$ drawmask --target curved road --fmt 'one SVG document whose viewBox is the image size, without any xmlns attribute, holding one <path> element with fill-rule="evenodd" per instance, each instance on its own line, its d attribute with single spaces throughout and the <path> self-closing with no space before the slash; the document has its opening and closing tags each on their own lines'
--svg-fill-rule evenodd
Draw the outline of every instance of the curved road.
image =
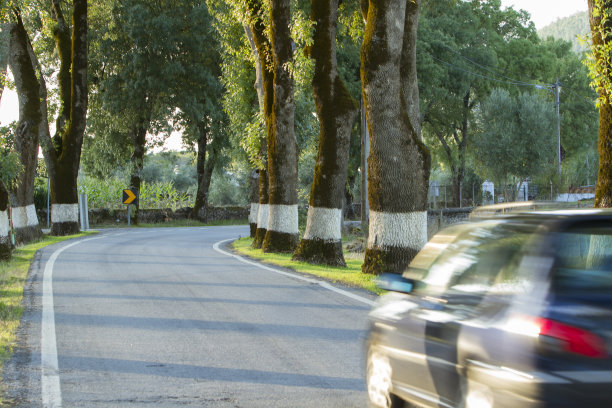
<svg viewBox="0 0 612 408">
<path fill-rule="evenodd" d="M 214 244 L 248 234 L 248 227 L 207 227 L 116 230 L 108 230 L 90 238 L 66 242 L 42 249 L 32 267 L 24 296 L 26 307 L 14 356 L 5 366 L 3 383 L 14 406 L 113 407 L 186 406 L 203 407 L 366 407 L 362 351 L 371 294 L 344 288 L 330 288 L 328 284 L 259 267 L 254 263 L 246 263 L 222 250 L 215 250 Z"/>
</svg>

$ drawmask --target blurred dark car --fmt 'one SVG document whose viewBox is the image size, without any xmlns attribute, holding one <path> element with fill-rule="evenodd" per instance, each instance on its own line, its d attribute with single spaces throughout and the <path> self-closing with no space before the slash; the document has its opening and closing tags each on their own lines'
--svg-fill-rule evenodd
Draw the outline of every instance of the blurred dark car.
<svg viewBox="0 0 612 408">
<path fill-rule="evenodd" d="M 509 214 L 454 226 L 435 235 L 413 261 L 403 275 L 383 275 L 378 284 L 391 292 L 381 296 L 370 314 L 370 331 L 367 343 L 367 385 L 370 404 L 377 407 L 406 406 L 481 408 L 566 407 L 612 407 L 612 210 L 577 210 Z"/>
</svg>

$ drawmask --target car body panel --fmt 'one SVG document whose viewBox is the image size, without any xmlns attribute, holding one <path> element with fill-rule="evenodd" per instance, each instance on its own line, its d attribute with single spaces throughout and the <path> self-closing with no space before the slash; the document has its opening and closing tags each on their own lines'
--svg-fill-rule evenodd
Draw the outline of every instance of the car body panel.
<svg viewBox="0 0 612 408">
<path fill-rule="evenodd" d="M 409 293 L 390 292 L 382 296 L 370 314 L 371 327 L 368 345 L 387 355 L 391 370 L 392 393 L 418 405 L 436 407 L 457 407 L 480 386 L 494 407 L 528 407 L 571 406 L 578 401 L 590 401 L 596 406 L 612 406 L 612 296 L 612 221 L 612 212 L 596 210 L 521 214 L 481 220 L 444 230 L 432 239 L 403 275 L 406 285 L 397 287 L 411 288 Z M 582 355 L 592 344 L 597 357 Z"/>
</svg>

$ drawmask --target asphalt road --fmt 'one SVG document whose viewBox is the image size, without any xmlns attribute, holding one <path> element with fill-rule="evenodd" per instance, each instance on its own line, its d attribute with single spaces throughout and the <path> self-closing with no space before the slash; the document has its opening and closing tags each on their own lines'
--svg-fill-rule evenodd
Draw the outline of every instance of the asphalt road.
<svg viewBox="0 0 612 408">
<path fill-rule="evenodd" d="M 248 227 L 210 227 L 108 230 L 94 237 L 61 243 L 41 250 L 32 268 L 24 296 L 26 307 L 14 356 L 5 366 L 3 384 L 14 406 L 113 407 L 187 406 L 204 407 L 365 407 L 366 401 L 362 351 L 370 294 L 333 285 L 336 290 L 301 277 L 288 275 L 247 263 L 214 248 L 214 243 L 248 234 Z"/>
</svg>

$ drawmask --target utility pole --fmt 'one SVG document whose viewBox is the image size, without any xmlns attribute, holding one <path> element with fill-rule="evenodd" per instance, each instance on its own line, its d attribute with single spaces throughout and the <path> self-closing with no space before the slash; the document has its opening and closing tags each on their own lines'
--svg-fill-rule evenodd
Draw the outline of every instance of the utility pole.
<svg viewBox="0 0 612 408">
<path fill-rule="evenodd" d="M 552 86 L 554 93 L 555 99 L 555 103 L 557 118 L 557 128 L 558 160 L 557 166 L 558 174 L 561 174 L 561 146 L 560 137 L 561 131 L 560 104 L 560 100 L 559 96 L 560 92 L 560 87 L 561 85 L 558 78 L 557 78 L 555 83 Z"/>
</svg>

